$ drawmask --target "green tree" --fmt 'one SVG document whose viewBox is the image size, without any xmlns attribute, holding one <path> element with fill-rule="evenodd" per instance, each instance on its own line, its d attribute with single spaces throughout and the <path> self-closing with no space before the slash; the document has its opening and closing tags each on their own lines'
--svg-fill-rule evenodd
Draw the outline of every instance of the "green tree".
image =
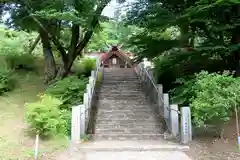
<svg viewBox="0 0 240 160">
<path fill-rule="evenodd" d="M 235 71 L 237 77 L 239 74 L 239 55 L 240 51 L 239 38 L 239 19 L 240 15 L 239 11 L 240 1 L 236 0 L 214 0 L 210 1 L 204 0 L 193 0 L 189 1 L 179 0 L 170 0 L 172 1 L 161 0 L 157 1 L 153 0 L 139 0 L 129 7 L 125 20 L 128 24 L 135 24 L 143 28 L 143 32 L 137 35 L 133 35 L 131 38 L 130 44 L 137 46 L 139 49 L 139 58 L 148 57 L 146 58 L 155 59 L 156 72 L 159 74 L 159 83 L 163 83 L 160 81 L 166 79 L 172 79 L 165 83 L 171 83 L 178 77 L 190 75 L 203 69 L 211 71 L 217 71 L 227 69 Z M 167 64 L 171 68 L 165 68 L 161 63 L 163 58 Z M 173 28 L 174 32 L 168 32 L 169 28 Z M 156 58 L 160 55 L 164 55 L 160 58 Z M 161 68 L 161 74 L 158 68 Z M 181 35 L 177 35 L 178 31 Z"/>
<path fill-rule="evenodd" d="M 123 22 L 118 22 L 115 20 L 108 20 L 110 21 L 100 23 L 100 27 L 96 29 L 96 31 L 94 34 L 94 35 L 90 41 L 89 47 L 88 48 L 90 52 L 93 51 L 106 51 L 109 49 L 109 45 L 123 45 L 123 48 L 126 49 L 131 49 L 127 42 L 130 38 L 132 33 L 137 32 L 137 28 L 133 26 L 127 26 L 122 23 Z"/>
<path fill-rule="evenodd" d="M 67 76 L 71 68 L 73 63 L 77 56 L 79 56 L 83 48 L 84 48 L 91 38 L 95 28 L 98 24 L 101 13 L 110 0 L 92 0 L 76 1 L 78 0 L 70 1 L 61 0 L 53 1 L 32 0 L 26 1 L 17 1 L 14 0 L 4 3 L 4 9 L 11 12 L 11 16 L 8 22 L 9 25 L 15 28 L 22 29 L 31 30 L 35 30 L 39 32 L 41 39 L 45 61 L 46 83 L 56 78 L 57 79 Z M 61 30 L 65 29 L 70 27 L 71 35 L 70 42 L 66 42 L 69 44 L 67 48 L 65 48 L 63 43 L 61 43 Z M 51 40 L 61 55 L 62 63 L 61 68 L 57 68 L 53 54 Z M 83 36 L 80 36 L 80 27 L 83 28 L 82 32 Z"/>
</svg>

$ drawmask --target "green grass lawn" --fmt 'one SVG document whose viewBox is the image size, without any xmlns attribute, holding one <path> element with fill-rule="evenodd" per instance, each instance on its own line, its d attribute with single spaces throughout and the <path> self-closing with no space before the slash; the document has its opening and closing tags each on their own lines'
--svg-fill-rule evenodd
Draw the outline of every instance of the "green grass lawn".
<svg viewBox="0 0 240 160">
<path fill-rule="evenodd" d="M 16 73 L 17 85 L 16 89 L 10 92 L 3 96 L 0 96 L 0 160 L 28 160 L 33 159 L 34 143 L 35 137 L 31 138 L 27 133 L 27 127 L 24 121 L 24 116 L 25 112 L 24 105 L 27 102 L 32 102 L 38 99 L 38 94 L 44 91 L 45 86 L 44 85 L 42 76 L 38 75 L 34 73 Z M 40 141 L 40 158 L 38 159 L 44 160 L 48 160 L 55 159 L 54 156 L 60 151 L 66 147 L 67 143 L 67 139 L 61 138 L 55 138 L 55 139 L 43 141 Z"/>
</svg>

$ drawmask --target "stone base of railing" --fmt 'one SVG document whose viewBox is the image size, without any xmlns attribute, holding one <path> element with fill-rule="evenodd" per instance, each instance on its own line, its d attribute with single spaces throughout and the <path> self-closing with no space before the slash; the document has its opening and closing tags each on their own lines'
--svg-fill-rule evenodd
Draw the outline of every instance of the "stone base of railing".
<svg viewBox="0 0 240 160">
<path fill-rule="evenodd" d="M 164 132 L 164 139 L 167 140 L 171 141 L 175 141 L 179 142 L 180 141 L 179 136 L 175 136 L 169 132 Z"/>
</svg>

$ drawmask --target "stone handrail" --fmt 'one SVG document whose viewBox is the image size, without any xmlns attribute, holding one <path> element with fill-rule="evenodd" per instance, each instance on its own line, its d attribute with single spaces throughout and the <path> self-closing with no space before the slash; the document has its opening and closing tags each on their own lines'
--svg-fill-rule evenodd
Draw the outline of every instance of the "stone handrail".
<svg viewBox="0 0 240 160">
<path fill-rule="evenodd" d="M 169 94 L 167 93 L 163 93 L 163 88 L 162 84 L 156 84 L 155 80 L 154 79 L 153 74 L 149 67 L 146 67 L 143 62 L 142 62 L 137 65 L 136 64 L 135 70 L 139 77 L 144 89 L 146 95 L 155 108 L 154 108 L 158 115 L 162 117 L 166 123 L 167 129 L 167 131 L 171 133 L 172 136 L 176 138 L 180 136 L 181 134 L 181 141 L 184 143 L 191 141 L 192 137 L 191 116 L 189 107 L 181 107 L 181 111 L 179 111 L 179 109 L 178 105 L 174 104 L 170 105 L 169 100 Z M 181 116 L 181 125 L 179 125 L 179 116 Z"/>
<path fill-rule="evenodd" d="M 95 69 L 91 71 L 91 76 L 89 77 L 89 81 L 87 85 L 86 86 L 86 90 L 83 97 L 83 104 L 82 104 L 75 106 L 72 107 L 72 111 L 71 130 L 71 140 L 74 142 L 80 141 L 80 136 L 85 135 L 86 130 L 89 122 L 90 115 L 90 111 L 92 103 L 94 93 L 99 71 L 100 71 L 101 65 L 99 60 L 97 60 L 96 63 L 96 67 Z"/>
</svg>

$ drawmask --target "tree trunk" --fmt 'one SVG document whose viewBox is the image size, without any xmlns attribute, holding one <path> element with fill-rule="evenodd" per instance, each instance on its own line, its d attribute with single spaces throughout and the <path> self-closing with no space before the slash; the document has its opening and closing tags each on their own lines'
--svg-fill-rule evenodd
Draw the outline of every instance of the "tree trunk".
<svg viewBox="0 0 240 160">
<path fill-rule="evenodd" d="M 84 36 L 84 37 L 81 42 L 77 45 L 79 37 L 79 26 L 77 25 L 73 25 L 72 30 L 72 36 L 71 45 L 69 49 L 68 54 L 66 54 L 65 50 L 59 41 L 55 36 L 55 35 L 50 32 L 43 25 L 36 17 L 32 16 L 31 17 L 41 29 L 41 36 L 43 44 L 43 50 L 45 54 L 44 54 L 46 66 L 45 68 L 51 69 L 47 71 L 47 69 L 45 70 L 48 74 L 46 75 L 49 75 L 47 81 L 51 80 L 53 78 L 60 79 L 58 78 L 63 78 L 68 75 L 72 66 L 74 61 L 78 55 L 80 55 L 83 49 L 87 44 L 92 36 L 93 32 L 99 21 L 99 15 L 100 17 L 103 10 L 110 1 L 111 0 L 105 0 L 107 1 L 102 1 L 98 6 L 93 17 L 92 16 L 91 26 L 88 30 Z M 63 64 L 62 65 L 59 69 L 58 73 L 56 78 L 56 67 L 55 62 L 49 41 L 50 38 L 57 47 L 61 54 Z"/>
<path fill-rule="evenodd" d="M 190 36 L 189 35 L 189 25 L 188 24 L 184 24 L 180 26 L 181 37 L 181 41 L 182 45 L 184 48 L 184 50 L 188 51 L 189 47 L 190 47 L 189 40 Z"/>
<path fill-rule="evenodd" d="M 239 77 L 240 75 L 240 48 L 238 48 L 234 53 L 234 55 L 236 59 L 236 77 Z M 240 45 L 240 26 L 238 25 L 233 31 L 233 37 L 234 43 L 232 44 Z M 240 5 L 237 5 L 236 7 L 236 11 L 238 18 L 240 15 Z"/>
<path fill-rule="evenodd" d="M 35 40 L 33 44 L 31 45 L 29 50 L 28 53 L 29 54 L 31 54 L 39 42 L 41 38 L 39 34 L 38 36 Z"/>
<path fill-rule="evenodd" d="M 236 74 L 235 72 L 236 77 L 239 77 L 240 75 L 240 49 L 237 49 L 237 50 L 233 52 L 234 62 L 234 63 L 236 67 Z M 239 44 L 240 44 L 240 26 L 237 27 L 233 30 L 232 35 L 231 43 L 236 45 Z"/>
<path fill-rule="evenodd" d="M 56 76 L 56 63 L 53 55 L 51 46 L 48 35 L 46 32 L 41 29 L 40 30 L 39 32 L 40 34 L 43 50 L 44 60 L 44 72 L 45 76 L 44 79 L 44 83 L 47 83 L 54 79 Z"/>
<path fill-rule="evenodd" d="M 97 25 L 99 21 L 99 17 L 101 14 L 106 5 L 111 1 L 109 0 L 103 2 L 99 5 L 96 10 L 92 20 L 90 29 L 87 31 L 83 38 L 77 46 L 78 40 L 80 35 L 79 34 L 80 29 L 78 25 L 73 25 L 72 30 L 72 34 L 71 45 L 68 52 L 68 60 L 66 64 L 68 65 L 63 65 L 61 66 L 57 75 L 57 78 L 62 77 L 64 77 L 68 75 L 75 60 L 77 56 L 81 55 L 82 51 L 84 48 L 88 43 L 92 36 L 94 31 L 93 31 L 94 29 Z"/>
<path fill-rule="evenodd" d="M 79 39 L 79 25 L 74 24 L 72 27 L 72 35 L 71 42 L 68 52 L 68 57 L 66 57 L 66 59 L 62 61 L 62 65 L 60 67 L 58 71 L 57 76 L 56 78 L 59 79 L 66 77 L 69 73 L 71 69 L 72 64 L 75 59 L 73 59 L 73 56 L 76 52 L 76 47 L 78 43 Z"/>
</svg>

